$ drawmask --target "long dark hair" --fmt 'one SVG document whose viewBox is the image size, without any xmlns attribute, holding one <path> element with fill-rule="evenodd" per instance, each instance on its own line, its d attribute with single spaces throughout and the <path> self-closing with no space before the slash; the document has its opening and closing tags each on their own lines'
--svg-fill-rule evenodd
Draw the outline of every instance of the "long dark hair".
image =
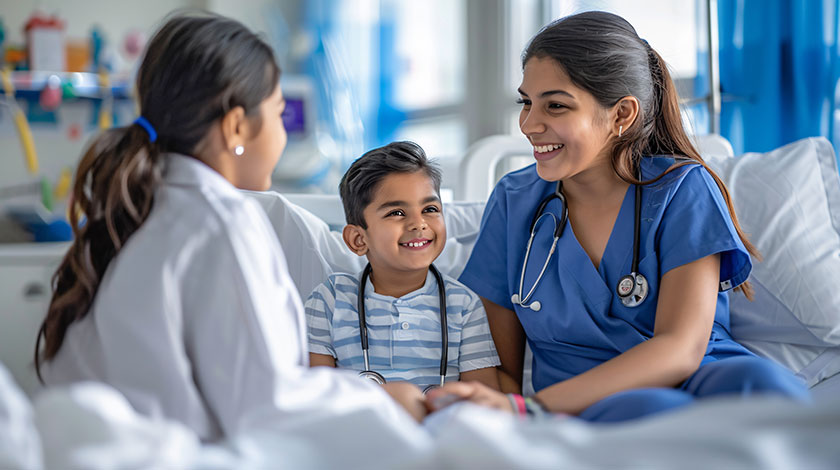
<svg viewBox="0 0 840 470">
<path fill-rule="evenodd" d="M 614 140 L 611 157 L 612 167 L 621 179 L 630 184 L 650 184 L 677 168 L 689 164 L 701 164 L 716 181 L 726 203 L 737 233 L 750 254 L 760 259 L 760 253 L 750 242 L 740 227 L 729 193 L 724 183 L 706 164 L 693 145 L 683 127 L 676 88 L 663 59 L 649 44 L 638 36 L 634 28 L 624 19 L 614 14 L 598 11 L 590 11 L 562 18 L 544 27 L 529 43 L 522 55 L 522 68 L 532 58 L 550 58 L 562 67 L 575 85 L 587 91 L 605 108 L 611 107 L 627 96 L 634 96 L 640 103 L 639 115 L 632 125 Z M 657 178 L 642 182 L 636 178 L 635 170 L 643 157 L 653 155 L 673 155 L 681 160 Z M 752 300 L 752 287 L 748 281 L 735 288 Z"/>
<path fill-rule="evenodd" d="M 240 106 L 259 128 L 259 105 L 276 89 L 280 72 L 270 47 L 237 21 L 209 14 L 181 14 L 168 20 L 151 39 L 136 78 L 136 89 L 140 112 L 158 134 L 153 143 L 149 133 L 138 124 L 108 130 L 97 137 L 87 149 L 78 165 L 70 202 L 70 223 L 74 231 L 75 239 L 52 279 L 53 294 L 47 314 L 38 333 L 35 351 L 35 368 L 40 379 L 40 361 L 53 359 L 60 349 L 68 327 L 88 313 L 107 267 L 134 232 L 143 224 L 153 207 L 155 191 L 161 181 L 164 157 L 167 152 L 195 155 L 212 125 L 234 107 Z"/>
</svg>

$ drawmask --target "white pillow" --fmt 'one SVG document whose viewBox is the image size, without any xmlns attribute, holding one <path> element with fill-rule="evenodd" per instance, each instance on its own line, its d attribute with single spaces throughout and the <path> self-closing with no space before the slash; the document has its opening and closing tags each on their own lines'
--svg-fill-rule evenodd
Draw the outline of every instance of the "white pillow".
<svg viewBox="0 0 840 470">
<path fill-rule="evenodd" d="M 822 137 L 804 139 L 764 154 L 750 153 L 734 158 L 708 156 L 707 161 L 728 186 L 742 227 L 764 259 L 760 262 L 753 258 L 754 267 L 750 278 L 755 290 L 755 300 L 749 303 L 742 294 L 730 295 L 732 334 L 739 342 L 760 355 L 771 358 L 791 369 L 811 385 L 840 372 L 840 242 L 840 178 L 832 145 Z"/>
<path fill-rule="evenodd" d="M 42 444 L 35 424 L 33 411 L 30 403 L 23 391 L 18 387 L 10 373 L 6 369 L 2 362 L 0 362 L 0 468 L 38 469 L 43 467 L 42 454 Z"/>
<path fill-rule="evenodd" d="M 340 231 L 331 229 L 324 218 L 337 225 L 338 215 L 344 213 L 338 196 L 310 196 L 294 195 L 294 200 L 318 212 L 314 214 L 300 205 L 290 202 L 289 198 L 275 192 L 259 192 L 243 191 L 261 204 L 278 236 L 286 258 L 290 274 L 304 302 L 314 288 L 326 280 L 328 275 L 337 272 L 355 273 L 362 270 L 366 262 L 366 258 L 354 255 L 345 244 Z M 444 250 L 435 262 L 440 271 L 457 279 L 464 267 L 477 237 L 485 202 L 457 202 L 444 204 L 444 215 L 447 228 L 447 242 Z"/>
</svg>

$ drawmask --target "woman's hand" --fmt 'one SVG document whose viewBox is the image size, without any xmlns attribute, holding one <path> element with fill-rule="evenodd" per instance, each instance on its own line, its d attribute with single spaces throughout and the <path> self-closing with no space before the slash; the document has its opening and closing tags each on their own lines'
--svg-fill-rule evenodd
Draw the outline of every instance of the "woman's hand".
<svg viewBox="0 0 840 470">
<path fill-rule="evenodd" d="M 453 382 L 447 383 L 442 387 L 431 390 L 426 394 L 426 403 L 431 412 L 437 411 L 455 402 L 466 400 L 479 405 L 510 412 L 514 412 L 509 400 L 506 395 L 491 388 L 477 381 L 470 381 L 468 382 Z"/>
<path fill-rule="evenodd" d="M 390 382 L 382 385 L 383 389 L 416 420 L 421 423 L 428 413 L 426 403 L 426 398 L 417 386 L 408 382 Z"/>
</svg>

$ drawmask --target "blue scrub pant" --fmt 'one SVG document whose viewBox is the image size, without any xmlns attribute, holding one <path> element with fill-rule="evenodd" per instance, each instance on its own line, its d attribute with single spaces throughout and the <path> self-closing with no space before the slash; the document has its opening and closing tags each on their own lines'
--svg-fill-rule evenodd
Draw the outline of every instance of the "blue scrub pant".
<svg viewBox="0 0 840 470">
<path fill-rule="evenodd" d="M 580 418 L 592 422 L 616 422 L 634 419 L 677 408 L 690 404 L 699 398 L 720 395 L 738 395 L 745 396 L 763 394 L 782 396 L 802 402 L 810 402 L 810 393 L 803 382 L 786 369 L 769 360 L 752 356 L 740 356 L 713 361 L 702 366 L 680 386 L 672 389 L 662 388 L 635 389 L 614 394 L 590 406 L 580 414 Z"/>
</svg>

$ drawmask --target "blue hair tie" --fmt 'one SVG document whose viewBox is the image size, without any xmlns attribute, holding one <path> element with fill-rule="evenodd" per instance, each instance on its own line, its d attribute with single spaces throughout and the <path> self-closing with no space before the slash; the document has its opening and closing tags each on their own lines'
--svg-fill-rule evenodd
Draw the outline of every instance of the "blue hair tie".
<svg viewBox="0 0 840 470">
<path fill-rule="evenodd" d="M 154 143 L 157 139 L 157 133 L 154 128 L 148 120 L 142 116 L 137 117 L 133 123 L 139 125 L 146 131 L 149 136 L 150 142 Z"/>
</svg>

